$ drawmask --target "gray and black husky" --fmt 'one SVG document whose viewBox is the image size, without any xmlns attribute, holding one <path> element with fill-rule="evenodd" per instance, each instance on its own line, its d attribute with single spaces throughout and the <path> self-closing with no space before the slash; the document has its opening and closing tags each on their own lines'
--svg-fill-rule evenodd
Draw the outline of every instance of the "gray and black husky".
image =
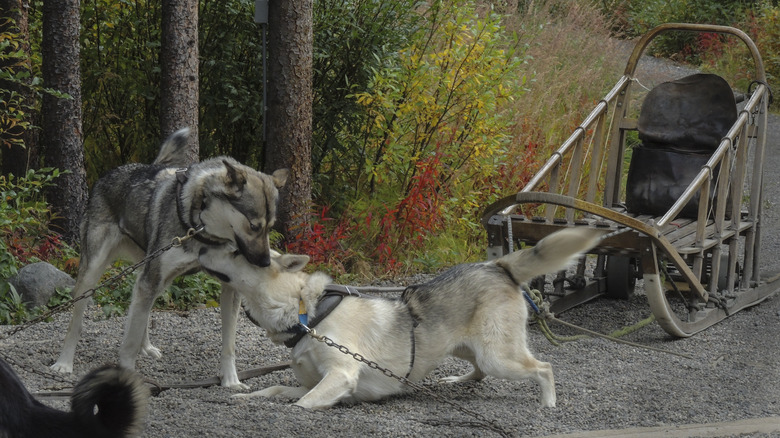
<svg viewBox="0 0 780 438">
<path fill-rule="evenodd" d="M 115 259 L 122 258 L 135 262 L 171 243 L 172 239 L 185 236 L 190 229 L 204 227 L 195 237 L 151 260 L 138 271 L 118 361 L 123 368 L 134 369 L 138 352 L 158 359 L 161 355 L 160 351 L 150 343 L 148 333 L 149 316 L 154 302 L 177 276 L 199 270 L 198 255 L 201 248 L 216 245 L 234 246 L 251 264 L 262 267 L 270 264 L 268 233 L 274 223 L 279 190 L 288 178 L 288 169 L 277 170 L 271 175 L 264 174 L 227 157 L 212 158 L 186 167 L 182 167 L 189 130 L 185 128 L 175 133 L 164 142 L 154 164 L 128 164 L 112 170 L 95 183 L 81 224 L 81 256 L 78 276 L 72 295 L 77 298 L 96 285 L 105 270 Z M 222 351 L 220 372 L 223 387 L 246 388 L 238 379 L 235 367 L 235 332 L 240 299 L 230 285 L 223 284 L 220 302 L 222 319 Z M 74 305 L 73 316 L 59 357 L 52 369 L 66 373 L 72 372 L 75 351 L 80 335 L 87 300 L 80 300 Z"/>
</svg>

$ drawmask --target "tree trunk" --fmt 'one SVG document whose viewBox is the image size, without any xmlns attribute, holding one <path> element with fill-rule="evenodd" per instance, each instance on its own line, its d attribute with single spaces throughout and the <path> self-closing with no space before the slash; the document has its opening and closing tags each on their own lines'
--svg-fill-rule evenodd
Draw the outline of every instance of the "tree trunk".
<svg viewBox="0 0 780 438">
<path fill-rule="evenodd" d="M 18 34 L 16 41 L 20 43 L 19 48 L 8 47 L 6 55 L 13 51 L 20 49 L 26 54 L 23 58 L 17 57 L 1 61 L 0 69 L 13 71 L 14 74 L 27 73 L 28 75 L 21 83 L 8 80 L 0 80 L 0 101 L 14 104 L 13 95 L 18 96 L 26 115 L 23 119 L 12 120 L 17 124 L 5 123 L 0 128 L 0 146 L 2 150 L 2 167 L 1 171 L 3 175 L 13 174 L 17 176 L 23 176 L 29 168 L 37 168 L 37 158 L 36 131 L 29 126 L 36 123 L 36 116 L 32 110 L 34 96 L 31 89 L 30 52 L 27 2 L 22 0 L 0 0 L 0 17 L 5 17 L 0 24 L 0 34 Z M 27 126 L 18 122 L 27 122 Z M 6 21 L 6 17 L 14 21 Z"/>
<path fill-rule="evenodd" d="M 291 172 L 286 185 L 281 191 L 278 211 L 280 228 L 287 239 L 291 238 L 290 230 L 307 225 L 311 200 L 311 156 L 313 77 L 313 0 L 275 0 L 269 2 L 268 77 L 267 142 L 265 146 L 265 172 L 271 172 L 280 168 L 289 168 Z"/>
<path fill-rule="evenodd" d="M 198 53 L 198 0 L 162 0 L 161 55 L 160 59 L 161 71 L 161 109 L 160 122 L 162 140 L 183 127 L 190 127 L 190 147 L 188 151 L 187 162 L 192 163 L 197 162 L 199 157 L 198 136 L 199 86 Z"/>
<path fill-rule="evenodd" d="M 78 241 L 79 222 L 88 197 L 82 136 L 81 103 L 79 56 L 79 21 L 80 17 L 79 0 L 46 0 L 43 5 L 42 73 L 45 86 L 59 92 L 66 93 L 72 98 L 58 98 L 45 92 L 42 103 L 42 144 L 45 154 L 46 165 L 70 172 L 62 175 L 48 193 L 48 201 L 60 218 L 53 224 L 70 244 Z"/>
</svg>

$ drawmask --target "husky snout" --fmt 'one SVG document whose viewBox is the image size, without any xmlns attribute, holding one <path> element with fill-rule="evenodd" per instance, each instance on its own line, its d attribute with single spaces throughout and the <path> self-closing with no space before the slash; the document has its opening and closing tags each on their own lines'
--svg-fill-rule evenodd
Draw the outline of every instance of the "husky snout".
<svg viewBox="0 0 780 438">
<path fill-rule="evenodd" d="M 270 246 L 267 239 L 256 239 L 254 242 L 248 243 L 236 235 L 236 241 L 239 251 L 250 263 L 259 267 L 267 267 L 271 264 L 270 253 Z M 255 245 L 250 244 L 255 242 Z"/>
</svg>

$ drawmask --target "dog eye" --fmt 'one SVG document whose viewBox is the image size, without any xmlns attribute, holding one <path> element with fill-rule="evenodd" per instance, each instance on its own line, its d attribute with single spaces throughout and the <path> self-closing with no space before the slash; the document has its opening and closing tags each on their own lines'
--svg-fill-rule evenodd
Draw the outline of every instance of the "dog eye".
<svg viewBox="0 0 780 438">
<path fill-rule="evenodd" d="M 260 231 L 261 227 L 260 225 L 256 224 L 254 224 L 250 223 L 250 229 L 255 232 L 256 232 Z"/>
</svg>

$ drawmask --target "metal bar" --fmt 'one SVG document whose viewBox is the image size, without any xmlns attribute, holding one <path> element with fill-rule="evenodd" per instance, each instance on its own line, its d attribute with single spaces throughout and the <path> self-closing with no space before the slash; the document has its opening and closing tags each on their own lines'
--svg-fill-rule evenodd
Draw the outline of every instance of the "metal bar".
<svg viewBox="0 0 780 438">
<path fill-rule="evenodd" d="M 592 141 L 594 147 L 591 156 L 591 164 L 588 184 L 585 201 L 594 202 L 596 194 L 596 191 L 601 174 L 601 167 L 603 159 L 605 147 L 604 136 L 605 121 L 607 117 L 607 113 L 605 112 L 598 118 Z"/>
<path fill-rule="evenodd" d="M 703 249 L 709 206 L 709 194 L 712 177 L 710 168 L 710 174 L 708 178 L 703 181 L 699 199 L 698 213 L 697 216 L 698 218 L 696 230 L 694 246 L 700 250 L 693 255 L 693 266 L 692 270 L 696 278 L 702 279 L 704 256 Z"/>
<path fill-rule="evenodd" d="M 642 55 L 650 42 L 660 34 L 665 32 L 672 31 L 711 32 L 729 34 L 740 38 L 750 51 L 756 68 L 756 79 L 762 82 L 766 83 L 766 77 L 763 62 L 757 47 L 748 35 L 739 29 L 727 26 L 703 24 L 673 23 L 667 23 L 656 27 L 642 36 L 635 46 L 624 71 L 624 75 L 633 77 L 639 61 Z"/>
<path fill-rule="evenodd" d="M 754 156 L 754 161 L 748 218 L 754 220 L 755 226 L 746 232 L 745 245 L 745 273 L 744 277 L 746 282 L 753 281 L 758 282 L 760 278 L 758 266 L 758 255 L 761 221 L 763 196 L 762 192 L 763 182 L 763 169 L 765 150 L 765 136 L 767 121 L 766 115 L 767 111 L 768 90 L 763 84 L 758 86 L 754 94 L 761 92 L 762 101 L 758 108 L 758 119 L 757 123 L 758 131 L 757 141 Z"/>
<path fill-rule="evenodd" d="M 575 145 L 571 160 L 569 164 L 570 173 L 569 177 L 570 179 L 569 184 L 568 195 L 572 197 L 578 197 L 580 182 L 583 166 L 582 167 L 584 151 L 584 137 L 580 137 Z M 570 208 L 566 209 L 565 217 L 568 222 L 573 222 L 574 218 L 574 210 Z"/>
<path fill-rule="evenodd" d="M 618 95 L 625 84 L 630 83 L 628 77 L 622 77 L 607 95 L 596 106 L 585 119 L 582 124 L 578 126 L 566 141 L 551 156 L 544 165 L 522 190 L 524 192 L 534 191 L 544 179 L 569 151 L 592 123 L 603 113 L 609 108 L 608 103 Z"/>
</svg>

